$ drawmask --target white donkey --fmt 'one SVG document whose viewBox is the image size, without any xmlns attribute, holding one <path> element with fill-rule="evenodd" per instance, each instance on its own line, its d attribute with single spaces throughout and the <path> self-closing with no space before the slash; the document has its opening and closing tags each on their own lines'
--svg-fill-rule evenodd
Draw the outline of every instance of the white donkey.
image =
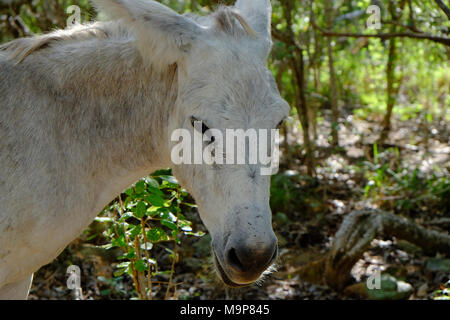
<svg viewBox="0 0 450 320">
<path fill-rule="evenodd" d="M 273 129 L 288 115 L 289 107 L 280 96 L 266 62 L 271 46 L 270 24 L 271 5 L 269 0 L 238 0 L 234 7 L 222 7 L 208 17 L 180 15 L 157 2 L 146 0 L 94 0 L 97 6 L 115 20 L 70 28 L 35 37 L 15 40 L 0 47 L 0 299 L 22 299 L 27 297 L 33 272 L 51 261 L 88 226 L 99 212 L 123 190 L 140 178 L 159 168 L 173 166 L 174 175 L 196 200 L 202 220 L 212 236 L 212 246 L 219 275 L 226 284 L 234 287 L 252 284 L 273 263 L 277 255 L 277 241 L 272 229 L 269 202 L 270 177 L 260 175 L 258 165 L 172 165 L 170 157 L 172 145 L 170 133 L 179 128 L 192 130 L 192 117 L 203 121 L 208 127 L 220 129 Z"/>
</svg>

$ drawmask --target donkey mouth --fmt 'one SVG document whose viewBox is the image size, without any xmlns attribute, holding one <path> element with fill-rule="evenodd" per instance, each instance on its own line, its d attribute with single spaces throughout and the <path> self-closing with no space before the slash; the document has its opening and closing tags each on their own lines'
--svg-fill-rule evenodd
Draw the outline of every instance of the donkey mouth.
<svg viewBox="0 0 450 320">
<path fill-rule="evenodd" d="M 245 287 L 246 286 L 251 285 L 251 283 L 247 284 L 239 284 L 232 281 L 225 272 L 221 265 L 219 260 L 218 259 L 214 250 L 212 250 L 213 252 L 214 260 L 217 271 L 218 270 L 220 277 L 225 284 L 230 287 L 237 288 Z"/>
<path fill-rule="evenodd" d="M 220 260 L 218 257 L 213 247 L 212 251 L 214 258 L 214 263 L 220 277 L 224 284 L 230 287 L 235 288 L 240 288 L 244 287 L 249 286 L 261 279 L 261 275 L 266 275 L 276 270 L 273 266 L 274 266 L 275 262 L 278 257 L 278 245 L 274 252 L 269 264 L 267 265 L 265 270 L 261 270 L 259 274 L 259 279 L 257 276 L 255 279 L 253 275 L 249 277 L 255 280 L 246 281 L 243 283 L 238 283 L 232 280 L 225 270 L 221 264 Z M 248 277 L 248 273 L 244 275 Z"/>
</svg>

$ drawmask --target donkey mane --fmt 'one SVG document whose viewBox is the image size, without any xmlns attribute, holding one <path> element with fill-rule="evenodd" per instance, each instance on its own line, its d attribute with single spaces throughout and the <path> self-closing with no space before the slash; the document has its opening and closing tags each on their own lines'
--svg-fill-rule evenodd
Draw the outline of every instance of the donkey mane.
<svg viewBox="0 0 450 320">
<path fill-rule="evenodd" d="M 70 28 L 57 30 L 43 35 L 17 39 L 5 44 L 0 45 L 0 53 L 5 52 L 8 60 L 14 60 L 18 63 L 23 62 L 27 57 L 40 50 L 62 42 L 75 41 L 84 41 L 92 39 L 105 39 L 109 38 L 120 39 L 132 38 L 131 30 L 124 23 L 118 22 L 95 22 L 90 24 L 78 25 Z M 243 36 L 247 36 L 252 38 L 256 38 L 257 34 L 241 15 L 233 7 L 220 6 L 211 16 L 218 29 L 222 32 L 237 39 Z M 204 22 L 210 18 L 191 14 L 186 15 L 200 23 Z"/>
<path fill-rule="evenodd" d="M 31 37 L 17 39 L 0 46 L 0 51 L 4 51 L 10 60 L 15 60 L 19 63 L 26 59 L 27 57 L 40 50 L 64 41 L 83 41 L 95 38 L 101 38 L 105 39 L 114 36 L 118 37 L 126 35 L 126 31 L 120 24 L 114 23 L 103 23 L 98 22 L 90 24 L 79 25 L 66 29 L 57 30 L 47 34 Z"/>
</svg>

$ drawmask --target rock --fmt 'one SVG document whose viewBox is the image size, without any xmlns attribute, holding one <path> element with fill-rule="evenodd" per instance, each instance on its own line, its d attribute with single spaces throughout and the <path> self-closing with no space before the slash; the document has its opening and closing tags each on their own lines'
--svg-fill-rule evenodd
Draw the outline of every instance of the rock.
<svg viewBox="0 0 450 320">
<path fill-rule="evenodd" d="M 383 274 L 385 275 L 381 275 L 380 288 L 367 289 L 369 299 L 378 300 L 400 300 L 409 298 L 413 291 L 413 287 L 409 283 L 399 280 L 388 274 Z"/>
<path fill-rule="evenodd" d="M 418 289 L 416 293 L 416 296 L 422 298 L 423 298 L 427 297 L 428 293 L 428 287 L 427 283 L 425 283 L 421 285 Z"/>
<path fill-rule="evenodd" d="M 413 289 L 412 285 L 406 282 L 402 281 L 397 281 L 397 291 L 400 295 L 404 295 L 405 297 L 409 297 Z"/>
</svg>

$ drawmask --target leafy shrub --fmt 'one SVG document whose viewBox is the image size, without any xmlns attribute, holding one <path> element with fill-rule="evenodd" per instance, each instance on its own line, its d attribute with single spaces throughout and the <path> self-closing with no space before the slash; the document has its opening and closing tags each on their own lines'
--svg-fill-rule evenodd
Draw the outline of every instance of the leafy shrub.
<svg viewBox="0 0 450 320">
<path fill-rule="evenodd" d="M 117 266 L 117 270 L 114 274 L 115 278 L 127 274 L 132 277 L 137 294 L 139 299 L 152 299 L 153 277 L 166 274 L 170 279 L 164 283 L 167 285 L 166 298 L 170 297 L 175 264 L 178 260 L 178 247 L 181 243 L 182 235 L 197 236 L 204 236 L 202 232 L 193 232 L 191 221 L 187 220 L 182 213 L 182 207 L 195 207 L 195 205 L 186 202 L 187 192 L 181 188 L 177 181 L 171 174 L 171 170 L 161 170 L 141 180 L 124 192 L 125 200 L 121 196 L 105 209 L 97 221 L 110 222 L 110 227 L 103 234 L 111 242 L 103 247 L 107 249 L 117 247 L 124 252 L 119 258 L 120 262 Z M 157 261 L 152 255 L 155 246 L 162 246 L 169 253 L 172 260 L 171 270 L 159 270 Z"/>
<path fill-rule="evenodd" d="M 399 162 L 399 153 L 397 149 L 388 149 L 382 153 L 378 153 L 377 146 L 374 144 L 374 158 L 373 162 L 366 161 L 364 165 L 366 173 L 367 183 L 364 190 L 364 197 L 374 199 L 382 208 L 387 210 L 396 209 L 401 212 L 408 214 L 416 213 L 422 211 L 430 211 L 437 214 L 445 212 L 448 208 L 450 189 L 450 180 L 446 169 L 435 168 L 435 171 L 429 174 L 423 172 L 417 167 L 413 169 L 402 167 L 397 168 L 392 164 Z"/>
</svg>

